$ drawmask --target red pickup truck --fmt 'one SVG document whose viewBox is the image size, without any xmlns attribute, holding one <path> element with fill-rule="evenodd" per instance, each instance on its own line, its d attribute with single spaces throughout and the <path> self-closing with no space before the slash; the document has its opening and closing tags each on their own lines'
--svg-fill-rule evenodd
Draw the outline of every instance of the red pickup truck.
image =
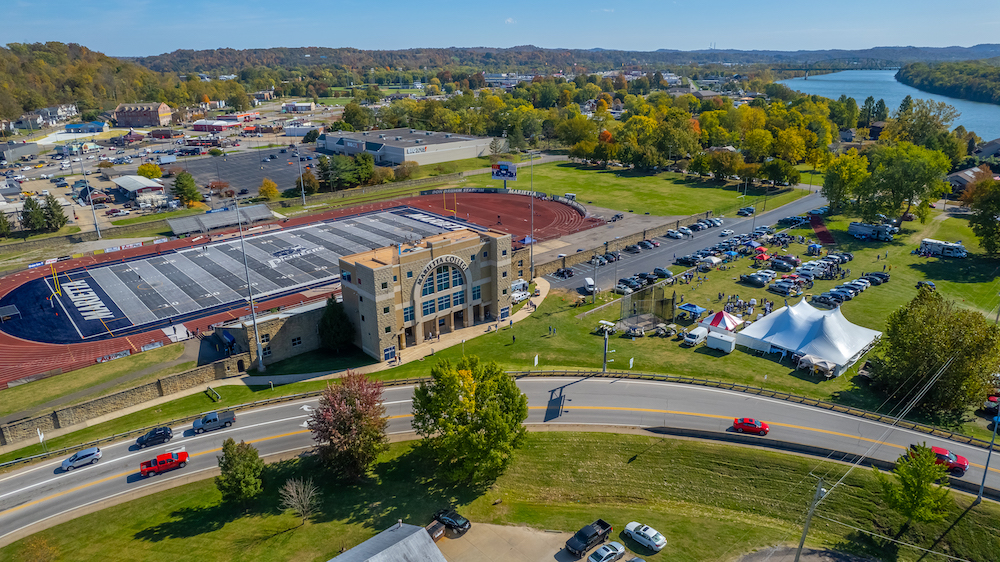
<svg viewBox="0 0 1000 562">
<path fill-rule="evenodd" d="M 159 474 L 166 471 L 186 466 L 189 456 L 187 452 L 183 450 L 170 452 L 159 455 L 153 459 L 141 463 L 140 468 L 141 476 L 146 477 Z"/>
</svg>

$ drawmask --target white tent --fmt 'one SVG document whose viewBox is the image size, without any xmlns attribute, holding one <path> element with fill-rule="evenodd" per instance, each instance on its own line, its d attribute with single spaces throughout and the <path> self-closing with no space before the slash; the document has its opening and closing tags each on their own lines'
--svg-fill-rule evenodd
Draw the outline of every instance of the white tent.
<svg viewBox="0 0 1000 562">
<path fill-rule="evenodd" d="M 881 332 L 854 325 L 845 319 L 839 307 L 828 311 L 818 309 L 808 304 L 803 297 L 799 303 L 776 310 L 737 334 L 737 343 L 755 350 L 766 351 L 779 350 L 801 355 L 809 355 L 835 363 L 837 376 L 856 361 L 881 338 Z"/>
</svg>

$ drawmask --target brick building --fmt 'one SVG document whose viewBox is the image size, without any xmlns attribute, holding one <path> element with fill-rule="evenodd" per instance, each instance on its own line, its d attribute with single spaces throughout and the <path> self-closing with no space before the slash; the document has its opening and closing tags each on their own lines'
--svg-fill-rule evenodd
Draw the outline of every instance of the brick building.
<svg viewBox="0 0 1000 562">
<path fill-rule="evenodd" d="M 427 237 L 413 244 L 385 247 L 340 258 L 344 308 L 356 327 L 356 345 L 369 355 L 380 360 L 391 360 L 401 350 L 431 338 L 434 334 L 451 332 L 457 327 L 467 327 L 478 321 L 508 318 L 511 308 L 511 238 L 509 234 L 492 231 L 478 232 L 468 228 Z"/>
<path fill-rule="evenodd" d="M 172 112 L 169 106 L 163 102 L 157 103 L 119 104 L 114 111 L 114 116 L 118 127 L 162 127 L 170 124 Z"/>
<path fill-rule="evenodd" d="M 258 313 L 257 323 L 260 335 L 265 366 L 309 351 L 317 350 L 320 346 L 318 326 L 325 309 L 325 301 L 321 300 L 313 303 L 271 314 L 262 315 Z M 248 317 L 242 320 L 225 325 L 215 330 L 216 337 L 220 340 L 221 345 L 232 345 L 233 353 L 250 352 L 250 365 L 239 365 L 240 372 L 257 364 L 257 352 L 255 340 L 253 336 L 253 321 Z"/>
</svg>

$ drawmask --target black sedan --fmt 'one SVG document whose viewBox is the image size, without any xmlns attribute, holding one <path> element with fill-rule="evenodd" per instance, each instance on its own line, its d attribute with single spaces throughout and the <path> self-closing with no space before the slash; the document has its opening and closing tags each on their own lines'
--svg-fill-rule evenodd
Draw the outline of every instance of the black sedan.
<svg viewBox="0 0 1000 562">
<path fill-rule="evenodd" d="M 747 284 L 752 286 L 761 288 L 767 285 L 767 279 L 761 276 L 755 275 L 751 275 L 742 274 L 740 277 L 740 282 Z"/>
<path fill-rule="evenodd" d="M 172 430 L 168 427 L 160 427 L 150 431 L 137 439 L 136 444 L 139 448 L 147 447 L 168 442 L 172 437 Z"/>
<path fill-rule="evenodd" d="M 434 519 L 439 522 L 452 531 L 463 533 L 471 527 L 471 522 L 467 519 L 460 515 L 454 510 L 448 509 L 438 511 L 434 516 Z"/>
</svg>

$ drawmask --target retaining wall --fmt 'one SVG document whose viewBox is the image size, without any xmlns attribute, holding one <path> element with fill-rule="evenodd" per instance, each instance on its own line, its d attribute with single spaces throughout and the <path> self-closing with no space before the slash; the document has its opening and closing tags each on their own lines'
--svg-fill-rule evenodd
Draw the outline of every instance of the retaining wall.
<svg viewBox="0 0 1000 562">
<path fill-rule="evenodd" d="M 250 365 L 249 354 L 243 353 L 228 358 L 109 395 L 39 416 L 0 426 L 0 445 L 4 446 L 37 439 L 37 430 L 47 432 L 81 423 L 152 400 L 172 394 L 204 383 L 242 374 L 237 370 L 238 361 L 243 360 L 245 365 Z"/>
</svg>

